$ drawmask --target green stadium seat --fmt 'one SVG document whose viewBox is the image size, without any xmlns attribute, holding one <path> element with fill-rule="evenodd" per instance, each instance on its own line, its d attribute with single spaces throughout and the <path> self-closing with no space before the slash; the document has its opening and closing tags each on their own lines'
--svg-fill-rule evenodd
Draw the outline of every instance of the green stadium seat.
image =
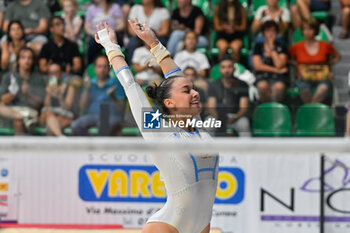
<svg viewBox="0 0 350 233">
<path fill-rule="evenodd" d="M 192 4 L 199 7 L 203 12 L 206 18 L 210 20 L 212 20 L 213 15 L 210 7 L 210 1 L 208 0 L 192 0 Z"/>
<path fill-rule="evenodd" d="M 212 30 L 210 37 L 210 48 L 209 52 L 210 54 L 208 55 L 213 56 L 218 56 L 219 52 L 218 48 L 215 45 L 217 36 L 217 32 L 214 30 Z"/>
<path fill-rule="evenodd" d="M 327 11 L 314 11 L 316 12 L 311 12 L 311 16 L 317 19 L 317 20 L 324 21 L 328 19 L 329 15 Z"/>
<path fill-rule="evenodd" d="M 90 135 L 94 136 L 98 136 L 98 134 L 99 132 L 97 127 L 92 127 L 88 130 Z M 64 135 L 68 136 L 72 136 L 73 135 L 72 128 L 68 127 L 64 129 L 63 130 Z"/>
<path fill-rule="evenodd" d="M 297 112 L 296 117 L 296 136 L 306 137 L 307 136 L 335 136 L 335 126 L 333 114 L 331 110 L 327 105 L 321 104 L 308 104 L 300 107 Z"/>
<path fill-rule="evenodd" d="M 96 127 L 93 127 L 89 128 L 89 134 L 93 136 L 98 136 L 99 132 L 98 128 Z"/>
<path fill-rule="evenodd" d="M 221 76 L 220 71 L 220 64 L 217 64 L 213 66 L 210 72 L 210 80 L 213 81 L 220 79 Z M 235 64 L 235 70 L 234 75 L 237 76 L 243 73 L 246 69 L 242 64 L 236 63 Z"/>
<path fill-rule="evenodd" d="M 76 1 L 78 5 L 82 5 L 91 3 L 91 0 L 78 0 Z"/>
<path fill-rule="evenodd" d="M 207 57 L 208 55 L 208 50 L 205 48 L 197 48 L 196 51 L 206 55 Z"/>
<path fill-rule="evenodd" d="M 90 135 L 94 136 L 98 136 L 98 132 L 99 132 L 97 127 L 92 127 L 88 130 Z M 72 128 L 68 127 L 64 129 L 63 130 L 64 135 L 68 136 L 72 136 L 73 135 Z"/>
<path fill-rule="evenodd" d="M 92 63 L 88 65 L 85 71 L 85 72 L 90 79 L 92 79 L 96 77 L 96 74 L 94 70 L 94 64 Z"/>
<path fill-rule="evenodd" d="M 292 98 L 297 97 L 299 94 L 299 89 L 296 87 L 292 87 L 294 88 L 288 88 L 286 92 L 287 96 L 291 97 Z"/>
<path fill-rule="evenodd" d="M 291 115 L 289 109 L 285 105 L 278 103 L 266 103 L 258 106 L 257 107 L 254 112 L 253 117 L 252 127 L 253 131 L 253 136 L 260 137 L 288 136 L 292 136 L 292 132 Z"/>
<path fill-rule="evenodd" d="M 220 71 L 220 64 L 215 64 L 217 65 L 214 65 L 210 71 L 210 80 L 213 81 L 220 79 L 221 76 Z"/>
<path fill-rule="evenodd" d="M 72 129 L 69 127 L 68 127 L 64 129 L 63 130 L 64 135 L 69 136 L 73 135 Z"/>
<path fill-rule="evenodd" d="M 304 40 L 304 35 L 303 37 L 302 32 L 300 28 L 294 31 L 292 40 L 292 44 L 294 44 L 300 41 Z M 321 28 L 319 33 L 316 37 L 317 40 L 329 42 L 329 39 L 327 33 Z"/>
<path fill-rule="evenodd" d="M 13 136 L 14 134 L 14 128 L 12 127 L 0 127 L 0 136 Z"/>
<path fill-rule="evenodd" d="M 171 5 L 169 0 L 163 0 L 161 1 L 165 8 L 166 7 L 170 12 L 171 10 Z"/>
<path fill-rule="evenodd" d="M 58 11 L 56 11 L 54 12 L 54 16 L 63 16 L 61 15 L 65 12 L 62 10 Z"/>
<path fill-rule="evenodd" d="M 122 130 L 122 136 L 137 136 L 141 135 L 139 130 L 138 127 L 123 127 Z"/>
<path fill-rule="evenodd" d="M 36 126 L 34 130 L 34 135 L 43 136 L 45 136 L 47 131 L 46 128 L 47 127 L 37 126 Z"/>
</svg>

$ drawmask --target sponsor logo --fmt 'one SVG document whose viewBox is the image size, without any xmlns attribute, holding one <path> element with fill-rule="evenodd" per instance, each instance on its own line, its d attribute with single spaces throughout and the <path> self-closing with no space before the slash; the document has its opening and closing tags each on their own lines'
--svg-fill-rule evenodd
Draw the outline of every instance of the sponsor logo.
<svg viewBox="0 0 350 233">
<path fill-rule="evenodd" d="M 300 188 L 290 187 L 278 190 L 270 190 L 262 187 L 260 190 L 260 203 L 261 221 L 266 222 L 271 222 L 302 223 L 310 225 L 312 223 L 318 224 L 321 220 L 318 209 L 312 208 L 310 214 L 300 214 L 300 206 L 302 206 L 306 203 L 300 197 L 300 193 L 313 195 L 315 197 L 321 197 L 316 194 L 321 195 L 320 184 L 322 178 L 319 176 L 309 178 L 302 184 Z M 347 164 L 339 159 L 335 159 L 330 166 L 326 167 L 324 173 L 324 201 L 322 202 L 323 208 L 327 211 L 323 219 L 323 222 L 337 224 L 334 226 L 339 227 L 339 224 L 346 224 L 346 228 L 350 228 L 350 211 L 349 206 L 345 204 L 350 194 L 350 177 Z M 283 209 L 283 215 L 281 212 L 271 211 L 277 208 Z M 292 227 L 291 223 L 289 226 Z"/>
<path fill-rule="evenodd" d="M 2 168 L 4 169 L 1 169 L 0 174 L 2 177 L 7 177 L 8 175 L 8 170 L 6 168 Z"/>
<path fill-rule="evenodd" d="M 244 198 L 245 182 L 245 176 L 243 170 L 239 168 L 238 168 L 223 167 L 219 169 L 218 180 L 218 186 L 217 190 L 215 203 L 220 204 L 238 204 L 242 202 Z"/>
<path fill-rule="evenodd" d="M 6 183 L 0 183 L 0 191 L 7 192 L 8 190 L 8 184 Z"/>
<path fill-rule="evenodd" d="M 110 165 L 86 165 L 81 168 L 79 172 L 79 195 L 82 200 L 89 202 L 166 202 L 166 194 L 164 184 L 161 180 L 159 171 L 153 166 L 132 166 L 122 165 L 118 166 Z M 220 204 L 238 204 L 242 202 L 244 198 L 245 180 L 244 172 L 240 168 L 232 167 L 223 167 L 219 169 L 218 180 L 218 185 L 215 203 Z"/>
<path fill-rule="evenodd" d="M 7 195 L 0 195 L 0 206 L 7 206 L 8 204 L 7 205 L 8 199 Z"/>
</svg>

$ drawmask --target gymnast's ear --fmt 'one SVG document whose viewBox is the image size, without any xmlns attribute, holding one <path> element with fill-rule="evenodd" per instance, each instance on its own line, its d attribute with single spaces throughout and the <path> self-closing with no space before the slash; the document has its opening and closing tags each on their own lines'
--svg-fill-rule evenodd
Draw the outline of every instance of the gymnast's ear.
<svg viewBox="0 0 350 233">
<path fill-rule="evenodd" d="M 168 109 L 176 107 L 175 106 L 175 104 L 173 100 L 169 98 L 168 98 L 164 100 L 164 104 Z"/>
</svg>

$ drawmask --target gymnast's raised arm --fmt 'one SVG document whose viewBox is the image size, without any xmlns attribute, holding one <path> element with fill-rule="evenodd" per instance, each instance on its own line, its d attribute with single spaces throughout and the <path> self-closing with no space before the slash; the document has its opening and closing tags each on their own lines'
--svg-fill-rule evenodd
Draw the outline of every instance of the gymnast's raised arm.
<svg viewBox="0 0 350 233">
<path fill-rule="evenodd" d="M 143 91 L 137 82 L 135 82 L 134 78 L 129 68 L 121 51 L 120 47 L 117 43 L 116 35 L 113 29 L 106 22 L 96 26 L 98 31 L 95 37 L 96 42 L 101 44 L 105 48 L 109 61 L 112 65 L 115 72 L 124 89 L 129 101 L 130 107 L 136 122 L 143 136 L 146 140 L 150 139 L 154 139 L 157 134 L 150 132 L 143 132 L 142 111 L 143 108 L 151 108 L 151 106 Z M 166 77 L 174 75 L 182 75 L 180 70 L 170 57 L 169 53 L 165 48 L 158 40 L 153 32 L 152 32 L 145 23 L 143 26 L 138 23 L 137 19 L 129 22 L 137 35 L 151 47 L 151 51 L 154 57 L 150 62 L 152 63 L 157 62 L 159 63 Z"/>
<path fill-rule="evenodd" d="M 139 23 L 137 18 L 133 20 L 129 20 L 129 23 L 131 27 L 139 38 L 145 42 L 151 49 L 151 51 L 154 56 L 155 60 L 150 62 L 150 65 L 152 65 L 156 62 L 159 64 L 166 79 L 167 78 L 173 73 L 170 72 L 180 70 L 176 64 L 170 56 L 170 54 L 166 49 L 158 40 L 154 32 L 150 29 L 146 23 L 143 24 L 143 25 Z"/>
</svg>

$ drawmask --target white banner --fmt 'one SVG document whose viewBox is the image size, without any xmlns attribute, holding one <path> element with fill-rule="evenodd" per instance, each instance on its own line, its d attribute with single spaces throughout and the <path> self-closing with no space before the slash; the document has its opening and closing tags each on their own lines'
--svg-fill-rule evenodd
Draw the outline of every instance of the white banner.
<svg viewBox="0 0 350 233">
<path fill-rule="evenodd" d="M 150 157 L 147 153 L 119 152 L 88 150 L 79 150 L 71 152 L 35 151 L 11 152 L 16 164 L 16 178 L 19 182 L 17 194 L 19 198 L 19 206 L 15 203 L 9 203 L 9 214 L 12 208 L 18 208 L 18 224 L 76 224 L 119 225 L 124 228 L 140 229 L 151 215 L 163 206 L 166 197 L 164 187 L 157 170 L 153 165 Z M 319 232 L 320 210 L 320 153 L 316 151 L 298 155 L 284 151 L 280 153 L 255 152 L 243 152 L 221 153 L 218 189 L 212 216 L 211 226 L 226 233 L 312 233 Z M 325 211 L 326 233 L 348 233 L 350 229 L 350 179 L 349 171 L 350 155 L 345 153 L 326 153 L 325 176 L 325 196 L 324 205 Z"/>
</svg>

